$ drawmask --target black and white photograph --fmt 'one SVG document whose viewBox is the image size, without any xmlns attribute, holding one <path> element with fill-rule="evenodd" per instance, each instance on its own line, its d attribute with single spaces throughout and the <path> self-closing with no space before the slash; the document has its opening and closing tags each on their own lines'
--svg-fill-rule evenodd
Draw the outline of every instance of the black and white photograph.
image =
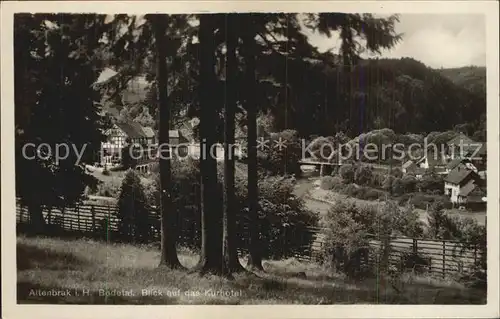
<svg viewBox="0 0 500 319">
<path fill-rule="evenodd" d="M 57 2 L 2 3 L 2 248 L 9 246 L 9 254 L 2 252 L 2 269 L 9 263 L 10 298 L 15 305 L 88 305 L 97 316 L 99 305 L 316 305 L 349 305 L 357 309 L 365 305 L 419 305 L 463 308 L 463 316 L 479 314 L 471 305 L 495 318 L 498 314 L 498 2 L 456 5 L 448 0 L 449 13 L 428 4 L 425 10 L 413 12 L 407 7 L 351 5 L 345 10 L 331 2 L 323 10 L 275 3 L 275 9 L 216 9 L 170 10 L 167 2 L 130 2 L 134 9 L 107 1 L 105 10 L 97 1 L 78 10 L 78 2 L 57 6 Z M 84 315 L 78 310 L 67 307 L 68 315 Z M 405 317 L 412 314 L 389 313 L 384 315 Z M 310 308 L 301 315 L 315 315 Z M 335 310 L 323 310 L 328 317 Z"/>
</svg>

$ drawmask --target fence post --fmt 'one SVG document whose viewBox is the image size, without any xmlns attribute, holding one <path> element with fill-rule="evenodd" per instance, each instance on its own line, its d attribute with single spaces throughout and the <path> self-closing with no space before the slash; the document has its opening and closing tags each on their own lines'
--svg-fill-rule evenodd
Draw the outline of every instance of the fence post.
<svg viewBox="0 0 500 319">
<path fill-rule="evenodd" d="M 93 205 L 91 205 L 91 217 L 92 227 L 91 225 L 92 232 L 95 232 L 96 221 L 95 220 L 95 206 Z"/>
<path fill-rule="evenodd" d="M 65 204 L 62 208 L 61 213 L 61 229 L 64 229 L 65 227 L 65 212 L 66 208 Z"/>
<path fill-rule="evenodd" d="M 476 266 L 477 262 L 477 244 L 475 244 L 474 247 L 474 266 Z"/>
<path fill-rule="evenodd" d="M 418 253 L 418 242 L 416 238 L 413 238 L 413 242 L 412 249 L 413 247 L 413 252 L 416 256 Z"/>
<path fill-rule="evenodd" d="M 23 206 L 20 202 L 19 207 L 20 207 L 19 212 L 19 221 L 21 225 L 23 222 Z"/>
<path fill-rule="evenodd" d="M 51 220 L 52 206 L 50 206 L 48 212 L 47 216 L 47 220 L 48 224 L 51 224 Z"/>
<path fill-rule="evenodd" d="M 443 240 L 443 246 L 442 244 L 443 252 L 442 263 L 443 279 L 445 276 L 445 266 L 446 256 L 445 258 L 446 254 L 446 242 L 447 241 Z"/>
<path fill-rule="evenodd" d="M 80 219 L 79 204 L 76 205 L 77 221 L 77 227 L 78 231 L 82 230 L 80 228 Z"/>
</svg>

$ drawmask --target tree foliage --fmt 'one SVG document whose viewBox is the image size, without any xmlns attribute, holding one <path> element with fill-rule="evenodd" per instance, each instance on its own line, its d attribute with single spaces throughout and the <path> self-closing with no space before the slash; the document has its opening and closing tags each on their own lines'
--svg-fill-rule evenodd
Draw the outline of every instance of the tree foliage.
<svg viewBox="0 0 500 319">
<path fill-rule="evenodd" d="M 44 223 L 40 209 L 41 205 L 61 206 L 73 203 L 79 200 L 86 186 L 95 184 L 95 179 L 85 172 L 84 164 L 93 162 L 103 139 L 102 130 L 107 126 L 96 105 L 99 95 L 92 87 L 102 67 L 102 47 L 99 35 L 105 32 L 104 17 L 96 15 L 48 14 L 16 14 L 14 32 L 14 57 L 16 140 L 16 193 L 19 198 L 30 207 L 31 220 L 41 229 Z M 69 150 L 68 158 L 58 160 L 54 157 L 56 144 L 65 144 Z M 47 148 L 38 153 L 33 148 L 23 155 L 23 148 L 31 142 L 36 147 L 46 142 L 52 149 L 49 153 Z M 74 148 L 83 152 L 80 163 Z"/>
</svg>

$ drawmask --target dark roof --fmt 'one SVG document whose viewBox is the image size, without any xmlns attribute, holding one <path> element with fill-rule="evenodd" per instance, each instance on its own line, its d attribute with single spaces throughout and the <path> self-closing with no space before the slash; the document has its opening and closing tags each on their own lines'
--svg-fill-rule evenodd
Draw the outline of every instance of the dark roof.
<svg viewBox="0 0 500 319">
<path fill-rule="evenodd" d="M 144 133 L 141 128 L 141 127 L 135 124 L 122 122 L 117 122 L 116 125 L 130 138 L 140 138 L 145 137 Z"/>
<path fill-rule="evenodd" d="M 461 162 L 462 164 L 463 159 L 461 158 L 456 158 L 454 159 L 447 164 L 446 168 L 452 170 L 457 167 Z"/>
<path fill-rule="evenodd" d="M 458 167 L 454 169 L 445 177 L 444 181 L 449 183 L 458 184 L 462 184 L 467 178 L 472 177 L 478 177 L 476 173 L 470 170 L 463 168 Z"/>
<path fill-rule="evenodd" d="M 475 181 L 471 180 L 462 187 L 460 189 L 459 195 L 462 196 L 467 196 L 478 186 L 473 182 Z"/>
</svg>

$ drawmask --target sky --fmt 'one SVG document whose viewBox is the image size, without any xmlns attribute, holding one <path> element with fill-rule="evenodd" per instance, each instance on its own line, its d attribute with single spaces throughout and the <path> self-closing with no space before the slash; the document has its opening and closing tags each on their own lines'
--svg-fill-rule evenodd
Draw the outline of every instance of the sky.
<svg viewBox="0 0 500 319">
<path fill-rule="evenodd" d="M 402 39 L 392 50 L 384 51 L 378 57 L 387 58 L 411 57 L 433 68 L 450 68 L 474 65 L 479 66 L 486 66 L 486 33 L 485 16 L 476 14 L 400 14 L 400 20 L 395 27 L 395 31 L 402 34 Z M 302 32 L 308 36 L 310 42 L 323 52 L 332 49 L 337 52 L 340 42 L 334 35 L 331 39 L 313 32 L 304 27 Z M 105 80 L 117 72 L 106 70 L 101 75 L 98 82 Z M 377 55 L 370 55 L 364 57 L 374 57 Z"/>
<path fill-rule="evenodd" d="M 395 25 L 396 33 L 403 33 L 403 38 L 398 45 L 389 51 L 382 52 L 378 57 L 394 58 L 411 57 L 422 62 L 431 68 L 448 68 L 472 65 L 486 66 L 486 38 L 485 19 L 483 15 L 463 14 L 400 14 L 400 22 Z M 309 32 L 303 32 L 308 35 L 311 43 L 323 51 L 333 48 L 337 50 L 340 43 L 337 39 L 329 38 Z"/>
</svg>

